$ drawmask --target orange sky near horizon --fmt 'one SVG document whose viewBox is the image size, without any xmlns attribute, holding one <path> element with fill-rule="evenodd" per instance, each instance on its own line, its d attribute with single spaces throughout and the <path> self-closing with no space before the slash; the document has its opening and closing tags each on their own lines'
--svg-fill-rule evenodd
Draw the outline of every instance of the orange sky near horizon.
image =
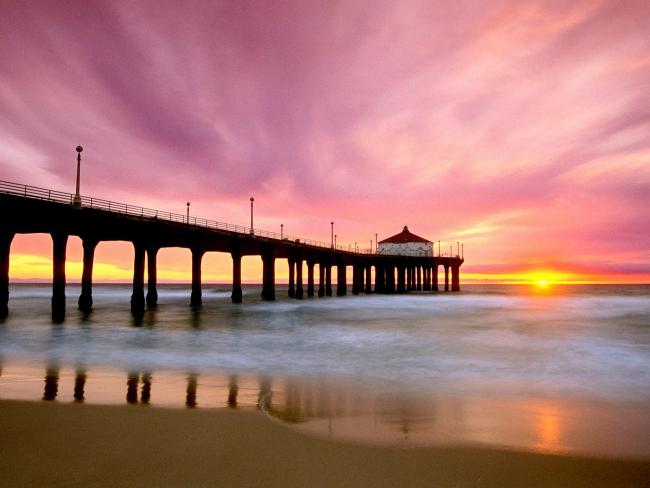
<svg viewBox="0 0 650 488">
<path fill-rule="evenodd" d="M 588 274 L 584 272 L 550 268 L 545 265 L 536 266 L 532 263 L 529 268 L 501 274 L 491 273 L 465 273 L 461 266 L 461 283 L 486 284 L 541 284 L 645 283 L 650 281 L 646 276 L 639 280 L 631 280 L 628 275 L 618 275 Z M 19 234 L 14 239 L 14 245 L 20 249 L 34 249 L 34 253 L 13 252 L 10 256 L 10 277 L 17 282 L 41 282 L 50 280 L 52 272 L 52 256 L 41 254 L 40 250 L 50 245 L 51 239 L 48 234 Z M 98 283 L 127 283 L 132 280 L 133 246 L 128 242 L 102 242 L 97 246 L 93 272 L 94 281 Z M 159 251 L 157 259 L 158 283 L 191 283 L 191 254 L 189 249 L 173 248 L 164 248 Z M 229 254 L 213 252 L 204 254 L 202 264 L 202 279 L 204 283 L 232 283 L 232 263 Z M 66 272 L 68 283 L 79 283 L 81 279 L 83 253 L 80 239 L 72 235 L 68 241 L 67 251 Z M 242 281 L 246 283 L 261 284 L 262 264 L 259 256 L 244 256 L 242 260 Z M 276 282 L 285 284 L 288 279 L 288 265 L 285 259 L 277 259 L 276 264 Z M 444 275 L 441 269 L 439 276 L 439 282 L 444 283 Z M 307 274 L 304 263 L 305 284 Z M 333 281 L 336 282 L 336 274 L 333 272 Z M 316 282 L 318 274 L 316 266 Z"/>
</svg>

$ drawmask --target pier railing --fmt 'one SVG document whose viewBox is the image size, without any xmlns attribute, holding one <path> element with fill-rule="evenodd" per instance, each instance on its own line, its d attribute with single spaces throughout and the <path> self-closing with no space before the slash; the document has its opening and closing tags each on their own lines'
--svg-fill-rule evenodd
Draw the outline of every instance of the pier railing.
<svg viewBox="0 0 650 488">
<path fill-rule="evenodd" d="M 258 229 L 191 216 L 148 208 L 97 198 L 85 196 L 80 196 L 80 204 L 76 203 L 74 194 L 0 180 L 0 193 L 31 199 L 35 199 L 73 206 L 100 210 L 112 213 L 177 223 L 195 227 L 227 231 L 252 236 L 297 243 L 315 247 L 333 249 L 331 243 L 319 241 Z M 350 245 L 335 245 L 336 250 L 361 254 L 373 254 L 371 249 L 355 249 Z"/>
</svg>

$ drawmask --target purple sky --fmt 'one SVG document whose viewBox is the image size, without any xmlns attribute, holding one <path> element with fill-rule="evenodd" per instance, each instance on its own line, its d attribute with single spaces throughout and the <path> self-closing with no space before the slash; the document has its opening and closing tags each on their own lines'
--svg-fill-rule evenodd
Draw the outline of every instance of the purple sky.
<svg viewBox="0 0 650 488">
<path fill-rule="evenodd" d="M 650 281 L 650 1 L 539 2 L 499 1 L 313 2 L 309 1 L 201 2 L 30 2 L 3 0 L 0 8 L 0 179 L 74 192 L 75 145 L 84 145 L 81 193 L 180 212 L 190 199 L 194 215 L 240 224 L 248 223 L 248 197 L 256 196 L 256 227 L 277 231 L 283 222 L 287 233 L 328 241 L 330 220 L 335 220 L 340 242 L 369 244 L 376 231 L 381 238 L 400 232 L 402 225 L 429 239 L 465 243 L 467 273 L 499 275 L 546 269 L 572 273 L 577 277 Z"/>
</svg>

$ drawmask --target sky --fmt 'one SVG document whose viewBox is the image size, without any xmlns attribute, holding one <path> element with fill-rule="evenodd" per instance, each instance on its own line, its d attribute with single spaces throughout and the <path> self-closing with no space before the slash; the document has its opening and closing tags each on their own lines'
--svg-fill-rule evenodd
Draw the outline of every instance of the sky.
<svg viewBox="0 0 650 488">
<path fill-rule="evenodd" d="M 334 221 L 338 242 L 369 247 L 377 232 L 380 240 L 397 233 L 407 224 L 412 232 L 448 247 L 460 241 L 464 246 L 463 280 L 483 282 L 532 280 L 650 283 L 650 2 L 644 1 L 337 1 L 43 1 L 0 1 L 0 179 L 74 193 L 77 143 L 83 145 L 81 194 L 181 213 L 190 200 L 192 215 L 248 226 L 250 197 L 255 196 L 255 227 L 312 239 L 329 241 L 330 221 Z M 51 239 L 45 235 L 17 236 L 12 244 L 11 279 L 47 279 L 51 274 Z M 97 250 L 95 277 L 106 280 L 129 280 L 134 252 L 129 243 L 102 243 Z M 159 275 L 162 280 L 187 280 L 190 275 L 190 251 L 174 249 L 160 254 Z M 203 275 L 205 280 L 228 281 L 231 267 L 228 255 L 208 256 Z M 68 249 L 68 277 L 80 275 L 80 240 L 71 238 Z M 245 258 L 243 280 L 260 281 L 260 258 Z"/>
</svg>

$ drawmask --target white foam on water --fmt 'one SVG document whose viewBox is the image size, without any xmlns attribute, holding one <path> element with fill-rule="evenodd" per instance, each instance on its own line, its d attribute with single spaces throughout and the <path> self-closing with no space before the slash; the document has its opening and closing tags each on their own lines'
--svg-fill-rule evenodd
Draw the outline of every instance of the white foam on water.
<svg viewBox="0 0 650 488">
<path fill-rule="evenodd" d="M 11 288 L 11 316 L 0 327 L 0 356 L 13 359 L 131 368 L 203 371 L 221 370 L 308 376 L 348 377 L 463 392 L 480 390 L 513 393 L 521 392 L 548 395 L 575 395 L 617 401 L 650 402 L 650 300 L 644 289 L 614 288 L 609 292 L 587 292 L 549 296 L 527 296 L 506 287 L 496 291 L 454 294 L 425 294 L 394 296 L 369 296 L 260 302 L 258 288 L 245 289 L 245 304 L 232 305 L 228 290 L 205 288 L 203 310 L 196 312 L 189 310 L 189 287 L 181 285 L 159 289 L 160 304 L 156 312 L 147 312 L 141 323 L 135 324 L 129 310 L 130 287 L 119 285 L 94 287 L 95 310 L 86 320 L 72 307 L 79 288 L 68 287 L 68 317 L 64 324 L 54 325 L 49 322 L 49 288 L 45 286 L 21 286 Z"/>
</svg>

